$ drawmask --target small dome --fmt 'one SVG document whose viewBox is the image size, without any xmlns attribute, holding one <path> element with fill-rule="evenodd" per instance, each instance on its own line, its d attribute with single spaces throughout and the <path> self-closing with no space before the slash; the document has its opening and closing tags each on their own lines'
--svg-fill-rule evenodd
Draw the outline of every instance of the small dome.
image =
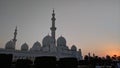
<svg viewBox="0 0 120 68">
<path fill-rule="evenodd" d="M 54 39 L 50 36 L 48 35 L 44 37 L 42 43 L 44 48 L 44 46 L 47 46 L 51 44 L 54 43 Z"/>
<path fill-rule="evenodd" d="M 28 47 L 29 48 L 27 44 L 25 43 L 21 46 L 21 50 L 24 51 L 28 51 Z"/>
<path fill-rule="evenodd" d="M 60 46 L 66 46 L 66 42 L 65 38 L 61 36 L 61 38 L 60 36 L 57 40 L 57 45 Z"/>
<path fill-rule="evenodd" d="M 41 45 L 38 41 L 34 43 L 31 49 L 31 50 L 35 51 L 39 51 L 41 47 Z"/>
<path fill-rule="evenodd" d="M 71 48 L 72 51 L 77 51 L 77 48 L 74 44 Z"/>
<path fill-rule="evenodd" d="M 5 46 L 5 49 L 15 49 L 15 48 L 14 44 L 12 40 L 11 40 L 7 42 Z"/>
</svg>

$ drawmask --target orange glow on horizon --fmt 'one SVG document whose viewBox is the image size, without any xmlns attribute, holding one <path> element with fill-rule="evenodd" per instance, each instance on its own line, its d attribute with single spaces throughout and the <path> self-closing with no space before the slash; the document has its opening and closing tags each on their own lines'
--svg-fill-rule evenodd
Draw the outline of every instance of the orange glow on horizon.
<svg viewBox="0 0 120 68">
<path fill-rule="evenodd" d="M 119 44 L 114 44 L 116 43 L 112 44 L 114 43 L 110 43 L 106 45 L 108 47 L 105 47 L 105 54 L 108 55 L 112 56 L 115 55 L 120 56 L 120 49 L 117 47 L 114 46 L 119 46 Z"/>
<path fill-rule="evenodd" d="M 120 51 L 119 51 L 115 49 L 107 51 L 107 54 L 111 56 L 115 55 L 120 56 Z"/>
<path fill-rule="evenodd" d="M 120 50 L 119 46 L 120 44 L 115 42 L 105 42 L 103 43 L 97 43 L 95 44 L 99 46 L 96 47 L 91 49 L 89 49 L 83 53 L 86 53 L 84 55 L 88 54 L 89 51 L 91 54 L 91 56 L 94 52 L 96 56 L 102 57 L 106 57 L 106 55 L 112 56 L 111 57 L 115 55 L 120 56 Z"/>
</svg>

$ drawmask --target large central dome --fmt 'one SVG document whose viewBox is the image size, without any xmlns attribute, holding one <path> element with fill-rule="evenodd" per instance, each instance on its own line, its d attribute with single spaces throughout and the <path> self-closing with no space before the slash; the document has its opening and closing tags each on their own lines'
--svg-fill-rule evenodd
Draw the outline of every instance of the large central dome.
<svg viewBox="0 0 120 68">
<path fill-rule="evenodd" d="M 57 45 L 60 46 L 66 46 L 66 39 L 65 38 L 61 36 L 61 38 L 60 36 L 57 40 Z"/>
<path fill-rule="evenodd" d="M 54 43 L 54 38 L 48 35 L 44 37 L 42 42 L 43 46 L 44 47 L 48 46 L 53 43 Z"/>
</svg>

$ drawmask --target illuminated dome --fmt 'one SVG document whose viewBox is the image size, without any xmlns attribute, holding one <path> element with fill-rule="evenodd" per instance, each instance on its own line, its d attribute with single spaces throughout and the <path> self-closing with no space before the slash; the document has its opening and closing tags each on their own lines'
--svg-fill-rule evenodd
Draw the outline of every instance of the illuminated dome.
<svg viewBox="0 0 120 68">
<path fill-rule="evenodd" d="M 33 51 L 39 51 L 41 47 L 41 45 L 38 41 L 34 43 L 31 49 Z"/>
<path fill-rule="evenodd" d="M 7 42 L 5 46 L 5 49 L 15 49 L 15 48 L 14 44 L 12 40 L 11 40 Z"/>
<path fill-rule="evenodd" d="M 72 51 L 77 51 L 77 48 L 74 44 L 71 48 Z"/>
<path fill-rule="evenodd" d="M 65 38 L 61 36 L 61 38 L 60 36 L 57 40 L 57 45 L 60 46 L 66 46 L 66 42 Z"/>
<path fill-rule="evenodd" d="M 24 51 L 28 51 L 28 47 L 29 48 L 27 44 L 25 43 L 21 46 L 21 50 Z"/>
<path fill-rule="evenodd" d="M 42 42 L 43 46 L 44 47 L 48 46 L 53 43 L 54 43 L 54 39 L 50 36 L 48 35 L 44 37 Z"/>
</svg>

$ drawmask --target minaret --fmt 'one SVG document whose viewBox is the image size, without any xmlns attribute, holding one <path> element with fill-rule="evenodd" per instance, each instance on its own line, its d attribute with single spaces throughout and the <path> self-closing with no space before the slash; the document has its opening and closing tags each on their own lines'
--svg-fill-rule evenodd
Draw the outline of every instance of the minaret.
<svg viewBox="0 0 120 68">
<path fill-rule="evenodd" d="M 54 39 L 54 44 L 56 40 L 55 39 L 55 30 L 56 32 L 55 22 L 56 18 L 55 17 L 54 9 L 53 8 L 52 19 L 51 17 L 52 23 L 52 27 L 50 29 L 51 31 L 51 35 Z"/>
<path fill-rule="evenodd" d="M 14 47 L 15 47 L 17 39 L 16 40 L 17 32 L 17 26 L 16 26 L 14 34 L 13 43 L 14 43 Z"/>
</svg>

